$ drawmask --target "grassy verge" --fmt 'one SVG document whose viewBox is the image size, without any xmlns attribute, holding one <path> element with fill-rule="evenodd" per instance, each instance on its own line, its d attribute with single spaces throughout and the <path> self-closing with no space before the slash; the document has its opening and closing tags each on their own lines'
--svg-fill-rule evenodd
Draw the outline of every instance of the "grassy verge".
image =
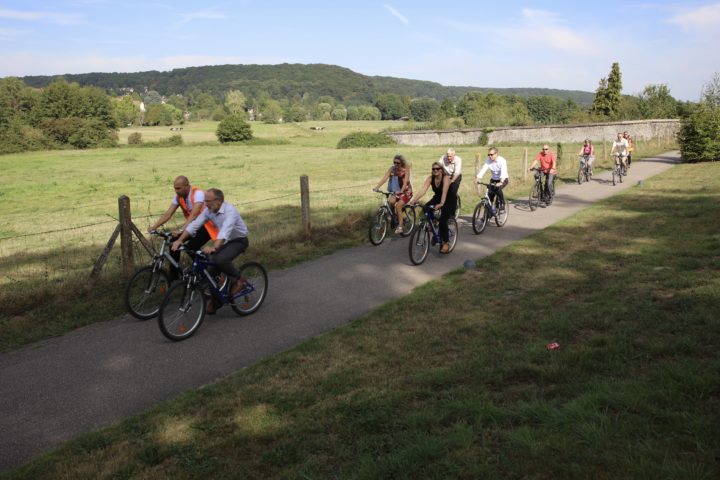
<svg viewBox="0 0 720 480">
<path fill-rule="evenodd" d="M 715 479 L 720 475 L 720 353 L 720 324 L 717 313 L 720 296 L 720 235 L 716 227 L 720 208 L 720 164 L 682 165 L 494 254 L 473 270 L 448 274 L 344 327 L 208 386 L 102 431 L 83 436 L 17 470 L 1 475 L 6 479 L 45 478 L 612 478 Z M 547 351 L 546 343 L 559 342 L 560 350 Z"/>
<path fill-rule="evenodd" d="M 102 278 L 91 291 L 86 288 L 87 276 L 116 224 L 108 217 L 117 215 L 117 195 L 126 194 L 131 198 L 133 217 L 142 231 L 170 204 L 172 178 L 182 171 L 203 186 L 215 185 L 224 189 L 230 201 L 238 205 L 251 231 L 251 248 L 247 255 L 271 268 L 280 268 L 365 241 L 367 224 L 363 215 L 380 201 L 370 190 L 386 170 L 394 153 L 401 151 L 414 161 L 414 182 L 419 185 L 429 173 L 429 166 L 446 148 L 423 147 L 335 150 L 335 145 L 342 136 L 354 130 L 379 131 L 383 122 L 328 122 L 321 134 L 310 130 L 306 124 L 257 125 L 259 138 L 290 141 L 288 145 L 226 146 L 188 145 L 175 148 L 135 148 L 89 151 L 38 152 L 0 157 L 0 195 L 8 205 L 0 233 L 0 351 L 8 350 L 94 322 L 113 318 L 123 312 L 118 247 Z M 522 158 L 526 147 L 531 160 L 540 146 L 501 146 L 501 153 L 509 160 L 512 179 L 506 195 L 510 198 L 526 198 L 532 177 L 522 181 Z M 311 239 L 298 234 L 300 224 L 298 178 L 302 173 L 310 176 L 312 217 L 315 228 Z M 487 153 L 487 146 L 458 146 L 458 154 L 464 156 L 468 175 L 461 187 L 465 214 L 476 204 L 471 180 L 476 152 Z M 559 168 L 561 181 L 575 181 L 577 167 L 576 146 L 567 145 Z M 639 158 L 667 150 L 671 144 L 639 144 Z M 213 132 L 212 123 L 189 125 L 186 130 L 196 129 L 198 142 Z M 167 128 L 153 127 L 158 140 L 171 133 Z M 136 251 L 139 265 L 149 260 L 138 245 Z M 2 238 L 57 229 L 57 233 Z M 66 232 L 66 227 L 95 223 L 100 224 Z"/>
</svg>

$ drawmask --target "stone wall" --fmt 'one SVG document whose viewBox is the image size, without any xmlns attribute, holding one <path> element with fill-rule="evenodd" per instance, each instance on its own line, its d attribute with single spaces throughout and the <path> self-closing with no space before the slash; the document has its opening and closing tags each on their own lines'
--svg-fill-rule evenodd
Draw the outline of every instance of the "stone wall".
<svg viewBox="0 0 720 480">
<path fill-rule="evenodd" d="M 507 127 L 497 128 L 488 134 L 488 144 L 503 142 L 510 143 L 530 143 L 557 142 L 578 143 L 588 138 L 598 143 L 615 139 L 618 132 L 628 131 L 635 140 L 647 140 L 655 138 L 665 138 L 674 137 L 679 129 L 679 120 L 673 119 L 664 119 L 660 120 L 651 120 L 616 122 L 576 125 L 563 125 L 520 127 Z M 462 129 L 452 130 L 393 132 L 387 134 L 400 144 L 418 146 L 436 146 L 478 144 L 485 129 Z"/>
</svg>

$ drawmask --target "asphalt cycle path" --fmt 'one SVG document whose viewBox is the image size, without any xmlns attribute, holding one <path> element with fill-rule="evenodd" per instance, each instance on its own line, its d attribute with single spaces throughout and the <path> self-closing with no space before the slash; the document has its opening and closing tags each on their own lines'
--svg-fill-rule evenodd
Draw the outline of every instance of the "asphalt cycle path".
<svg viewBox="0 0 720 480">
<path fill-rule="evenodd" d="M 409 239 L 390 234 L 382 245 L 375 247 L 369 244 L 345 250 L 287 269 L 270 273 L 268 295 L 261 309 L 250 317 L 238 317 L 228 307 L 219 310 L 217 315 L 208 317 L 195 335 L 184 342 L 171 342 L 161 335 L 155 320 L 142 322 L 128 316 L 87 326 L 64 335 L 0 355 L 0 470 L 14 467 L 82 433 L 108 426 L 127 417 L 144 411 L 187 390 L 200 387 L 353 320 L 388 301 L 405 295 L 418 286 L 462 266 L 466 259 L 481 259 L 512 242 L 526 237 L 600 200 L 615 194 L 667 169 L 679 160 L 677 151 L 633 164 L 625 182 L 612 187 L 609 172 L 595 176 L 590 183 L 563 185 L 558 191 L 552 206 L 531 212 L 525 199 L 510 203 L 507 225 L 499 229 L 491 219 L 483 235 L 475 235 L 472 230 L 470 213 L 460 217 L 459 241 L 450 255 L 441 255 L 435 246 L 422 266 L 411 265 L 408 253 Z M 479 198 L 463 198 L 466 211 L 471 212 Z M 252 248 L 245 257 L 252 260 Z"/>
</svg>

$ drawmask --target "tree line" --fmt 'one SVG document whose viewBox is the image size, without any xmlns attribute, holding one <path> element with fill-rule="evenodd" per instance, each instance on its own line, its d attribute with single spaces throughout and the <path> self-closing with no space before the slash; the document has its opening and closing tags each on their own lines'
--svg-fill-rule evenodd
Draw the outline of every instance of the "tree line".
<svg viewBox="0 0 720 480">
<path fill-rule="evenodd" d="M 128 126 L 176 125 L 195 120 L 222 120 L 229 116 L 238 116 L 245 120 L 273 123 L 318 120 L 413 120 L 416 128 L 450 129 L 576 123 L 655 118 L 691 118 L 701 105 L 675 100 L 666 85 L 647 85 L 639 95 L 623 95 L 620 66 L 614 62 L 608 77 L 601 79 L 591 104 L 578 103 L 574 98 L 549 95 L 523 96 L 476 89 L 464 91 L 461 96 L 417 96 L 389 91 L 378 93 L 375 85 L 360 84 L 354 93 L 339 87 L 337 69 L 352 86 L 359 75 L 341 67 L 323 66 L 313 69 L 290 68 L 291 73 L 305 73 L 283 89 L 281 77 L 261 82 L 266 88 L 269 82 L 282 91 L 278 98 L 265 88 L 245 90 L 233 88 L 220 92 L 214 90 L 202 91 L 195 83 L 182 93 L 165 94 L 155 89 L 108 86 L 108 77 L 139 74 L 87 74 L 101 85 L 83 85 L 57 77 L 40 88 L 36 88 L 17 78 L 0 78 L 0 153 L 44 149 L 109 147 L 117 144 L 117 128 Z M 335 73 L 325 85 L 299 94 L 293 86 L 316 80 L 315 72 L 328 70 Z M 410 81 L 393 79 L 415 92 L 424 91 Z M 259 77 L 269 66 L 252 66 L 250 72 Z M 218 67 L 198 67 L 188 70 L 195 73 Z M 220 67 L 220 72 L 233 72 Z"/>
</svg>

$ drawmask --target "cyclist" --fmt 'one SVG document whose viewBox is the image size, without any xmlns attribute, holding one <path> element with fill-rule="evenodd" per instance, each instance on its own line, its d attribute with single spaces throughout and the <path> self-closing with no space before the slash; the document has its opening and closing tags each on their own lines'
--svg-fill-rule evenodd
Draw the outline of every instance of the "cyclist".
<svg viewBox="0 0 720 480">
<path fill-rule="evenodd" d="M 632 138 L 627 131 L 623 131 L 623 138 L 625 138 L 628 143 L 628 149 L 627 162 L 628 168 L 629 168 L 632 162 L 631 157 L 632 157 L 632 153 L 634 150 L 634 143 L 632 139 Z"/>
<path fill-rule="evenodd" d="M 388 202 L 395 211 L 398 219 L 398 225 L 395 231 L 396 235 L 403 233 L 403 208 L 412 196 L 412 188 L 410 180 L 411 174 L 410 164 L 403 155 L 398 154 L 394 156 L 393 163 L 381 180 L 373 189 L 376 193 L 382 184 L 388 181 L 388 192 L 395 194 L 388 197 Z"/>
<path fill-rule="evenodd" d="M 539 163 L 539 170 L 536 174 L 536 178 L 542 175 L 546 176 L 545 191 L 552 196 L 555 193 L 552 191 L 554 179 L 557 173 L 556 166 L 557 168 L 557 159 L 555 154 L 551 152 L 548 144 L 544 144 L 542 149 L 535 158 L 532 164 L 528 170 L 529 171 Z"/>
<path fill-rule="evenodd" d="M 456 155 L 454 148 L 448 148 L 447 152 L 438 161 L 446 173 L 450 178 L 450 191 L 453 196 L 457 198 L 458 191 L 462 178 L 462 158 Z"/>
<path fill-rule="evenodd" d="M 622 164 L 625 170 L 627 168 L 627 160 L 629 152 L 629 146 L 628 141 L 624 138 L 622 133 L 618 131 L 617 135 L 617 139 L 613 143 L 611 151 L 611 155 L 616 155 L 616 165 L 619 160 Z"/>
<path fill-rule="evenodd" d="M 592 176 L 592 167 L 595 157 L 595 151 L 592 142 L 589 138 L 586 138 L 579 152 L 581 167 L 582 167 L 585 161 L 585 158 L 587 158 L 588 169 L 588 173 Z"/>
<path fill-rule="evenodd" d="M 180 175 L 174 181 L 174 189 L 176 194 L 173 198 L 169 207 L 155 223 L 147 229 L 149 232 L 157 229 L 168 221 L 174 214 L 179 206 L 185 218 L 184 225 L 172 231 L 173 236 L 177 237 L 183 232 L 190 223 L 196 219 L 205 208 L 205 192 L 197 186 L 192 186 L 186 176 Z M 192 251 L 196 251 L 211 239 L 215 239 L 217 235 L 217 230 L 209 221 L 188 243 L 188 248 Z M 172 279 L 178 278 L 180 273 L 177 269 L 171 267 L 170 275 Z M 179 252 L 174 251 L 169 252 L 177 262 L 179 259 Z"/>
<path fill-rule="evenodd" d="M 425 206 L 426 210 L 428 209 L 441 210 L 441 215 L 439 221 L 439 231 L 441 239 L 443 243 L 440 250 L 441 253 L 449 253 L 449 235 L 448 220 L 453 217 L 456 209 L 457 197 L 452 193 L 450 176 L 446 174 L 445 170 L 439 161 L 433 163 L 431 169 L 431 174 L 426 179 L 423 185 L 414 195 L 408 203 L 414 205 L 427 191 L 431 186 L 434 194 L 432 199 Z"/>
<path fill-rule="evenodd" d="M 507 164 L 507 160 L 503 157 L 499 155 L 497 148 L 491 147 L 488 152 L 488 157 L 475 179 L 475 183 L 479 183 L 487 170 L 490 170 L 491 174 L 490 185 L 492 185 L 488 193 L 492 205 L 496 192 L 498 197 L 498 210 L 505 210 L 505 202 L 502 190 L 509 184 L 509 177 Z"/>
<path fill-rule="evenodd" d="M 232 261 L 247 249 L 249 245 L 247 226 L 237 210 L 233 205 L 224 201 L 224 194 L 220 189 L 211 188 L 206 191 L 205 198 L 206 207 L 195 220 L 188 225 L 177 240 L 172 244 L 171 249 L 176 252 L 185 240 L 198 234 L 208 221 L 216 228 L 218 232 L 212 244 L 202 248 L 203 253 L 209 255 L 209 259 L 212 264 L 208 269 L 210 274 L 214 276 L 221 272 L 225 273 L 229 279 L 234 279 L 230 290 L 231 296 L 242 290 L 242 280 L 238 271 Z M 216 310 L 212 297 L 207 306 L 207 314 L 214 314 Z"/>
</svg>

